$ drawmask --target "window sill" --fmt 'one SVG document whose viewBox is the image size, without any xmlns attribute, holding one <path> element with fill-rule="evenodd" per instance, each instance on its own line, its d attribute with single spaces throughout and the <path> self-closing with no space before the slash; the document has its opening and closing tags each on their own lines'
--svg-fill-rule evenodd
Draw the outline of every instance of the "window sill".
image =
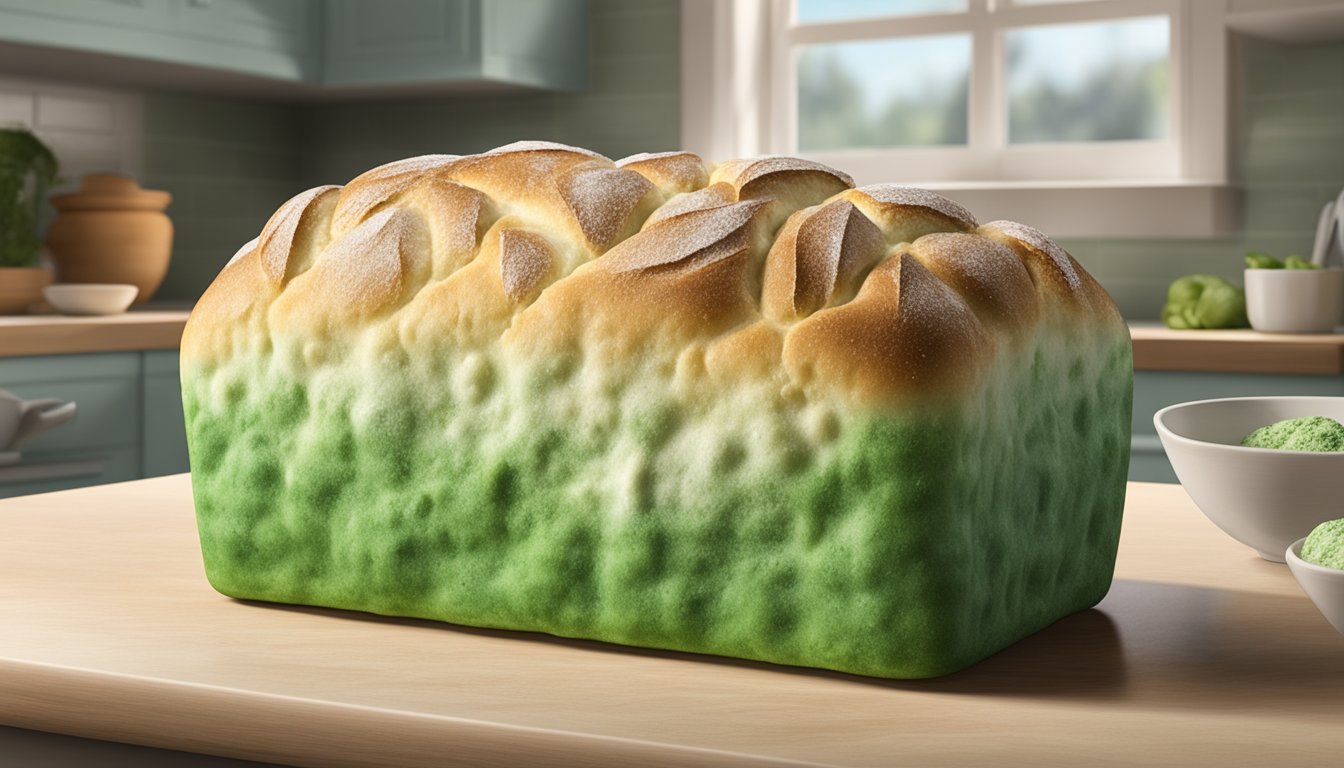
<svg viewBox="0 0 1344 768">
<path fill-rule="evenodd" d="M 1235 186 L 1222 182 L 1111 182 L 1094 180 L 1083 182 L 970 182 L 913 184 L 934 191 L 961 203 L 981 221 L 1004 219 L 1028 223 L 1055 238 L 1208 238 L 1232 234 L 1238 227 L 1240 194 Z"/>
</svg>

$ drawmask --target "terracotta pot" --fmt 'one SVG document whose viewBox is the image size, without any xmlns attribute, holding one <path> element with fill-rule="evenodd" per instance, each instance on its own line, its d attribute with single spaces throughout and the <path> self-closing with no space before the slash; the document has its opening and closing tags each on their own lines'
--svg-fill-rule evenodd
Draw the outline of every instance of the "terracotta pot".
<svg viewBox="0 0 1344 768">
<path fill-rule="evenodd" d="M 51 273 L 47 267 L 0 267 L 0 314 L 26 314 L 30 306 L 42 300 L 42 289 L 51 283 Z"/>
<path fill-rule="evenodd" d="M 52 196 L 51 201 L 59 214 L 48 230 L 47 244 L 57 265 L 61 281 L 69 283 L 118 283 L 135 285 L 140 289 L 134 304 L 145 303 L 159 287 L 169 267 L 173 230 L 171 221 L 164 211 L 172 199 L 168 192 L 141 189 L 130 177 L 104 174 L 92 174 L 85 177 L 78 192 Z"/>
</svg>

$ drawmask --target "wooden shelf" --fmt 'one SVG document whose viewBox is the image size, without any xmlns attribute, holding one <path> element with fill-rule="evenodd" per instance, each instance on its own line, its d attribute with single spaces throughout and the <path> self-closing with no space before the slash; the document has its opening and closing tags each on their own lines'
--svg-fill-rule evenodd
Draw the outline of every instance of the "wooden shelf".
<svg viewBox="0 0 1344 768">
<path fill-rule="evenodd" d="M 1324 334 L 1269 334 L 1248 330 L 1173 330 L 1154 325 L 1132 324 L 1131 329 L 1135 370 L 1242 373 L 1337 375 L 1344 374 L 1344 333 Z"/>
<path fill-rule="evenodd" d="M 188 475 L 0 501 L 0 724 L 89 737 L 306 766 L 585 765 L 893 765 L 1327 765 L 1338 761 L 1344 694 L 1344 640 L 1322 618 L 1282 565 L 1267 563 L 1211 526 L 1176 485 L 1130 484 L 1115 585 L 1099 608 L 1070 617 L 967 671 L 939 680 L 897 682 L 711 658 L 334 611 L 237 602 L 216 594 L 203 578 Z"/>
<path fill-rule="evenodd" d="M 136 311 L 119 315 L 100 317 L 72 317 L 49 315 L 0 316 L 0 357 L 166 349 L 177 349 L 189 313 L 184 310 L 167 311 Z"/>
</svg>

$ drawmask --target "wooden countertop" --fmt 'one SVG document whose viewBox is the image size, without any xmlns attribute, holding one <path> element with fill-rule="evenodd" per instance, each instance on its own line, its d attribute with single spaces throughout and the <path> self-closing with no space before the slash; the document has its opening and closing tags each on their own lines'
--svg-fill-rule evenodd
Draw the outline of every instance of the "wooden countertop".
<svg viewBox="0 0 1344 768">
<path fill-rule="evenodd" d="M 1270 334 L 1249 330 L 1172 330 L 1155 323 L 1130 323 L 1135 370 L 1288 374 L 1344 375 L 1344 333 L 1320 334 Z"/>
<path fill-rule="evenodd" d="M 1101 607 L 1071 617 L 964 672 L 935 681 L 893 682 L 751 663 L 332 611 L 236 602 L 211 591 L 202 574 L 187 475 L 0 501 L 0 724 L 222 755 L 311 766 L 830 765 L 1326 765 L 1337 761 L 1344 745 L 1344 642 L 1302 593 L 1284 566 L 1266 563 L 1213 528 L 1177 485 L 1130 484 L 1116 583 Z"/>
<path fill-rule="evenodd" d="M 189 312 L 185 310 L 146 310 L 105 317 L 76 317 L 53 315 L 34 315 L 0 316 L 0 357 L 164 349 L 177 349 Z"/>
</svg>

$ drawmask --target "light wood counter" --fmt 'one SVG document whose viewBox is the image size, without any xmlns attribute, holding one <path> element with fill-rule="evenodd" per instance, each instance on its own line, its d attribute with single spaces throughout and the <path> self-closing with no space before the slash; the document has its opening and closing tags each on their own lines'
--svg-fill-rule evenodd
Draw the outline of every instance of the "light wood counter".
<svg viewBox="0 0 1344 768">
<path fill-rule="evenodd" d="M 194 751 L 311 766 L 590 765 L 1089 765 L 1336 765 L 1344 745 L 1344 641 L 1310 605 L 1284 566 L 1266 563 L 1213 528 L 1175 485 L 1131 484 L 1116 584 L 1099 609 L 1075 615 L 968 671 L 936 681 L 894 682 L 718 659 L 347 613 L 231 601 L 212 591 L 202 576 L 187 475 L 0 501 L 0 724 Z"/>
<path fill-rule="evenodd" d="M 177 349 L 189 312 L 185 310 L 149 310 L 102 317 L 76 317 L 53 315 L 32 315 L 0 316 L 0 357 L 166 349 Z"/>
<path fill-rule="evenodd" d="M 1269 334 L 1248 330 L 1172 330 L 1158 324 L 1132 323 L 1130 328 L 1134 352 L 1135 370 L 1246 373 L 1344 375 L 1344 333 L 1322 334 Z"/>
</svg>

